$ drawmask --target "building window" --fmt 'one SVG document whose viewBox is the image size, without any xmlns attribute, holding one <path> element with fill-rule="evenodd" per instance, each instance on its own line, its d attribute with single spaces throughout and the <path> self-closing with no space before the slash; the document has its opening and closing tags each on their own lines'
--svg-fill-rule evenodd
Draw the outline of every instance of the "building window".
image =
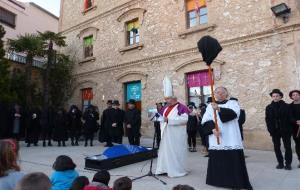
<svg viewBox="0 0 300 190">
<path fill-rule="evenodd" d="M 15 26 L 16 22 L 15 24 L 16 17 L 16 14 L 13 13 L 1 7 L 0 8 L 0 22 L 9 26 L 13 28 L 15 28 L 16 24 Z"/>
<path fill-rule="evenodd" d="M 84 38 L 84 58 L 93 57 L 93 37 L 92 35 Z"/>
<path fill-rule="evenodd" d="M 140 40 L 140 33 L 139 35 L 140 29 L 139 31 L 140 25 L 138 19 L 131 21 L 126 24 L 127 32 L 127 45 L 131 45 L 138 44 Z"/>
<path fill-rule="evenodd" d="M 196 26 L 203 24 L 206 24 L 208 21 L 208 12 L 206 4 L 206 0 L 187 0 L 186 3 L 187 18 L 188 24 L 188 28 Z"/>
<path fill-rule="evenodd" d="M 203 70 L 205 71 L 200 71 L 189 73 L 186 76 L 187 81 L 188 97 L 188 101 L 189 103 L 193 102 L 196 104 L 194 105 L 199 105 L 201 103 L 206 103 L 209 96 L 210 98 L 211 94 L 210 87 L 210 82 L 208 72 L 207 70 Z"/>
<path fill-rule="evenodd" d="M 142 88 L 141 81 L 135 81 L 133 82 L 125 83 L 125 98 L 126 106 L 125 104 L 126 111 L 128 108 L 127 102 L 128 103 L 130 99 L 134 99 L 136 102 L 136 108 L 140 110 L 141 110 L 142 104 L 141 99 L 142 101 Z"/>
<path fill-rule="evenodd" d="M 93 7 L 94 3 L 93 0 L 84 0 L 84 9 L 85 11 Z"/>
<path fill-rule="evenodd" d="M 93 93 L 92 88 L 86 88 L 81 90 L 82 94 L 82 111 L 86 111 L 84 110 L 89 107 L 91 104 L 91 102 L 93 98 Z"/>
</svg>

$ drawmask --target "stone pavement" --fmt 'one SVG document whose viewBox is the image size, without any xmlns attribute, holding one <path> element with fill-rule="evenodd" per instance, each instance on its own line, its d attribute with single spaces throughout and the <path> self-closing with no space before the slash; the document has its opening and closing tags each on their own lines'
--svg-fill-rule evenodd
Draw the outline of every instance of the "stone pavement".
<svg viewBox="0 0 300 190">
<path fill-rule="evenodd" d="M 245 153 L 248 156 L 246 160 L 249 174 L 251 182 L 255 190 L 300 190 L 300 169 L 297 168 L 298 162 L 294 154 L 293 170 L 289 171 L 275 169 L 276 162 L 274 153 L 270 151 L 246 150 Z M 69 142 L 67 147 L 58 147 L 56 146 L 44 148 L 42 146 L 25 148 L 25 144 L 21 143 L 20 156 L 22 170 L 27 173 L 30 172 L 39 171 L 51 175 L 52 171 L 52 165 L 56 157 L 63 154 L 68 155 L 72 158 L 77 165 L 77 169 L 81 175 L 85 175 L 91 180 L 95 172 L 86 170 L 84 170 L 84 158 L 88 155 L 94 155 L 102 153 L 105 148 L 97 142 L 94 147 L 83 147 L 81 141 L 81 146 L 77 147 L 71 147 Z M 207 186 L 205 182 L 207 163 L 207 158 L 203 157 L 200 152 L 189 153 L 188 161 L 190 172 L 188 176 L 177 178 L 159 177 L 168 183 L 164 185 L 149 176 L 133 183 L 133 190 L 171 190 L 174 185 L 181 184 L 187 184 L 192 186 L 197 190 L 204 190 L 223 189 Z M 148 172 L 150 161 L 146 161 L 135 164 L 111 170 L 110 171 L 112 177 L 110 185 L 111 185 L 115 179 L 121 176 L 128 176 L 132 178 L 146 174 Z M 142 145 L 147 146 L 151 145 L 151 139 L 142 139 Z M 156 159 L 154 162 L 154 170 L 156 165 Z"/>
</svg>

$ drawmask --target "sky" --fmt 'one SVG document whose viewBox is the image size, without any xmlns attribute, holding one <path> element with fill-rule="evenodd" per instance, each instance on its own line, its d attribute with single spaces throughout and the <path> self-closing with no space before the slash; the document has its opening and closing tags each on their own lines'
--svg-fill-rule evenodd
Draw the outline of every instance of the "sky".
<svg viewBox="0 0 300 190">
<path fill-rule="evenodd" d="M 43 8 L 47 10 L 57 16 L 59 16 L 60 8 L 60 0 L 19 0 L 17 1 L 24 2 L 33 2 Z"/>
</svg>

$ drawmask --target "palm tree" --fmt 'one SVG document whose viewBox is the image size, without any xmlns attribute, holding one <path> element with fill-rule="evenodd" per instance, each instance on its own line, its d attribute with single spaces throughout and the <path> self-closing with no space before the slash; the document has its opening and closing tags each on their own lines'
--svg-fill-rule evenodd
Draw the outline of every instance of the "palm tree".
<svg viewBox="0 0 300 190">
<path fill-rule="evenodd" d="M 43 76 L 43 107 L 46 109 L 48 109 L 49 103 L 49 75 L 51 64 L 54 64 L 56 61 L 56 52 L 53 48 L 54 45 L 58 47 L 62 47 L 66 46 L 65 39 L 66 37 L 61 35 L 61 33 L 57 33 L 49 31 L 42 32 L 44 33 L 39 32 L 39 35 L 44 42 L 46 44 L 47 44 L 48 49 L 46 50 L 47 52 L 47 57 L 48 59 L 46 67 L 44 71 L 45 71 L 44 75 Z"/>
<path fill-rule="evenodd" d="M 27 88 L 31 88 L 32 86 L 32 68 L 34 57 L 39 56 L 43 56 L 43 51 L 44 43 L 41 38 L 41 37 L 35 34 L 24 34 L 26 35 L 21 35 L 15 40 L 11 40 L 9 43 L 10 50 L 21 53 L 25 53 L 26 55 L 26 61 L 25 70 L 26 82 Z M 32 105 L 32 101 L 31 92 L 27 90 L 26 97 L 26 103 L 27 107 Z"/>
</svg>

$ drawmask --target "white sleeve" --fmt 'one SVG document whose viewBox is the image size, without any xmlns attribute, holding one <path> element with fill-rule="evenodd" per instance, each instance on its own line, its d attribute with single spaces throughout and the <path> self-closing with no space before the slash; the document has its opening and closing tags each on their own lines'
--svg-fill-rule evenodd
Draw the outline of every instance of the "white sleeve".
<svg viewBox="0 0 300 190">
<path fill-rule="evenodd" d="M 230 101 L 229 107 L 230 106 L 229 108 L 233 110 L 237 115 L 237 118 L 239 118 L 240 112 L 240 107 L 237 101 L 228 100 Z"/>
<path fill-rule="evenodd" d="M 168 118 L 168 125 L 178 126 L 182 125 L 186 125 L 188 120 L 188 114 L 184 113 L 185 114 L 177 115 L 176 117 Z"/>
<path fill-rule="evenodd" d="M 213 120 L 213 110 L 211 105 L 210 103 L 207 107 L 202 119 L 201 124 L 203 124 L 208 121 Z"/>
</svg>

